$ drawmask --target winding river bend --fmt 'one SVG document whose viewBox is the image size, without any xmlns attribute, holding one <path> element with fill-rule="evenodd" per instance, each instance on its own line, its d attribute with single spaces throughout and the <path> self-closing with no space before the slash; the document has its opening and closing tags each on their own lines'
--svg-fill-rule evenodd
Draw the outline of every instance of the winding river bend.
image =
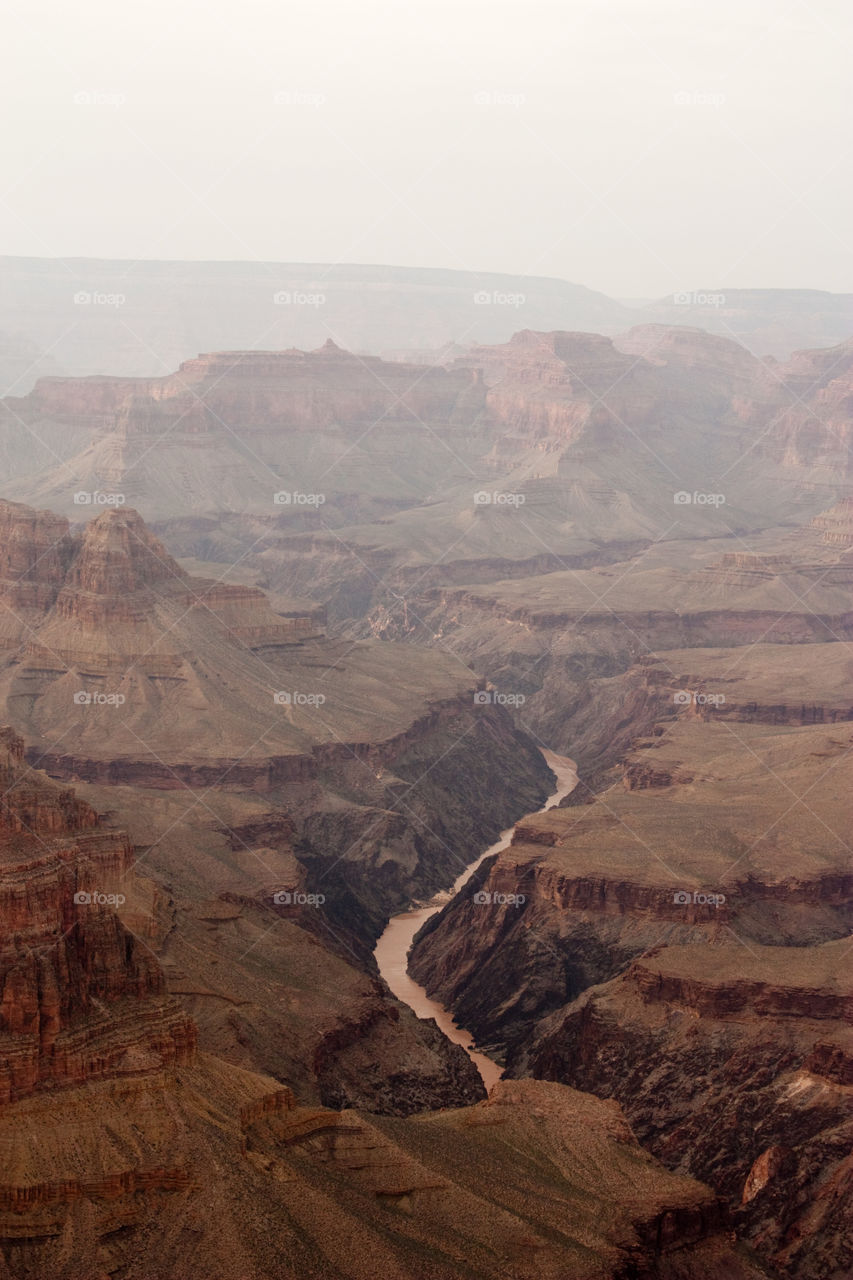
<svg viewBox="0 0 853 1280">
<path fill-rule="evenodd" d="M 466 867 L 454 883 L 451 890 L 438 894 L 426 905 L 410 909 L 391 918 L 377 944 L 374 952 L 380 972 L 395 996 L 411 1007 L 419 1018 L 433 1018 L 447 1037 L 464 1048 L 478 1069 L 487 1089 L 501 1077 L 502 1067 L 487 1056 L 471 1048 L 471 1034 L 456 1024 L 448 1010 L 428 996 L 425 990 L 409 976 L 407 971 L 408 955 L 415 935 L 426 920 L 439 911 L 466 883 L 475 869 L 486 859 L 510 844 L 514 829 L 510 827 L 502 832 L 498 840 Z M 573 790 L 577 782 L 575 761 L 545 750 L 543 755 L 557 779 L 557 786 L 540 811 L 550 808 Z"/>
</svg>

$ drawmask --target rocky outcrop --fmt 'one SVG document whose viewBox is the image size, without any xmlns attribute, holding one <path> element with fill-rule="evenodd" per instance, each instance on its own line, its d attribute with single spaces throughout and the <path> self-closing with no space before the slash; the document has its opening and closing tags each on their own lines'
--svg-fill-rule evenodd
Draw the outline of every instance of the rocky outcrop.
<svg viewBox="0 0 853 1280">
<path fill-rule="evenodd" d="M 732 1241 L 717 1197 L 691 1178 L 668 1172 L 639 1148 L 617 1107 L 555 1084 L 532 1081 L 499 1085 L 486 1103 L 415 1120 L 378 1120 L 353 1110 L 337 1112 L 301 1104 L 273 1082 L 202 1056 L 196 1066 L 159 1079 L 113 1082 L 16 1108 L 17 1130 L 3 1133 L 11 1159 L 0 1193 L 0 1230 L 7 1276 L 106 1277 L 120 1266 L 131 1280 L 187 1280 L 200 1273 L 232 1280 L 369 1280 L 378 1270 L 402 1280 L 423 1280 L 425 1260 L 435 1280 L 452 1280 L 464 1270 L 475 1280 L 621 1280 L 638 1274 L 665 1280 L 721 1274 L 733 1280 L 762 1280 L 766 1274 L 750 1252 Z"/>
<path fill-rule="evenodd" d="M 406 1257 L 411 1242 L 440 1223 L 441 1245 L 431 1249 L 430 1266 L 439 1278 L 467 1269 L 475 1276 L 618 1279 L 633 1274 L 673 1278 L 716 1265 L 737 1280 L 761 1273 L 754 1260 L 738 1247 L 721 1247 L 725 1226 L 719 1207 L 697 1184 L 680 1179 L 667 1183 L 634 1141 L 618 1110 L 567 1089 L 527 1081 L 497 1084 L 486 1103 L 410 1122 L 374 1120 L 368 1125 L 353 1111 L 336 1116 L 302 1109 L 281 1113 L 250 1132 L 250 1151 L 264 1156 L 269 1169 L 279 1171 L 283 1160 L 303 1173 L 316 1162 L 354 1191 L 365 1228 L 372 1233 L 378 1212 L 393 1216 L 400 1277 L 409 1280 L 423 1274 L 423 1255 L 416 1262 Z M 529 1191 L 540 1184 L 541 1159 L 546 1158 L 551 1192 L 541 1204 Z M 324 1274 L 361 1276 L 357 1261 L 341 1258 Z M 373 1267 L 385 1256 L 381 1242 L 370 1251 Z M 481 1186 L 489 1187 L 489 1208 L 483 1217 Z M 601 1200 L 612 1206 L 607 1214 L 597 1216 Z"/>
<path fill-rule="evenodd" d="M 412 1059 L 406 1062 L 394 1044 L 403 1030 L 400 1009 L 385 1000 L 376 1000 L 355 1018 L 341 1020 L 335 1027 L 324 1032 L 315 1049 L 312 1066 L 322 1104 L 337 1109 L 359 1107 L 384 1115 L 410 1115 L 441 1106 L 455 1106 L 479 1101 L 485 1094 L 480 1078 L 468 1055 L 447 1040 L 431 1020 L 423 1024 L 422 1043 L 411 1046 Z"/>
<path fill-rule="evenodd" d="M 779 409 L 767 438 L 759 446 L 764 457 L 779 459 L 787 466 L 807 466 L 829 486 L 849 481 L 851 474 L 851 407 L 853 403 L 853 339 L 849 339 L 838 346 L 825 350 L 796 351 L 781 371 L 767 370 L 767 386 L 781 374 L 790 402 Z"/>
<path fill-rule="evenodd" d="M 9 608 L 16 611 L 32 611 L 38 615 L 52 604 L 65 577 L 72 549 L 67 520 L 48 511 L 36 511 L 16 503 L 0 502 L 0 595 Z M 5 633 L 9 624 L 7 620 L 3 628 Z"/>
<path fill-rule="evenodd" d="M 386 638 L 449 646 L 502 690 L 524 696 L 524 718 L 546 742 L 579 754 L 582 778 L 603 764 L 612 765 L 631 743 L 676 709 L 671 700 L 676 693 L 723 693 L 720 714 L 746 719 L 763 715 L 808 723 L 810 715 L 845 718 L 851 705 L 839 682 L 830 704 L 822 700 L 824 688 L 809 689 L 808 675 L 828 661 L 837 669 L 838 642 L 853 637 L 850 591 L 853 571 L 843 555 L 820 549 L 816 534 L 808 544 L 797 541 L 797 553 L 763 555 L 672 547 L 656 554 L 665 563 L 656 565 L 649 554 L 595 569 L 573 568 L 464 589 L 427 589 L 412 600 L 407 626 L 398 608 L 377 608 L 370 620 L 370 629 Z M 752 651 L 767 656 L 780 683 L 771 692 L 769 675 L 762 680 Z M 702 677 L 707 650 L 730 652 Z M 689 573 L 678 563 L 681 556 L 696 557 Z M 724 682 L 713 689 L 712 677 Z"/>
<path fill-rule="evenodd" d="M 829 546 L 837 547 L 846 550 L 853 546 L 853 498 L 845 498 L 833 507 L 812 519 L 811 527 L 820 532 L 822 542 Z"/>
<path fill-rule="evenodd" d="M 848 1233 L 851 1171 L 849 1143 L 853 1128 L 853 1093 L 850 1086 L 851 992 L 844 965 L 845 941 L 814 948 L 670 946 L 647 953 L 621 977 L 587 992 L 571 1005 L 543 1021 L 509 1069 L 560 1081 L 620 1100 L 641 1140 L 668 1165 L 707 1180 L 725 1197 L 744 1234 L 784 1276 L 815 1280 L 845 1272 L 853 1262 Z"/>
<path fill-rule="evenodd" d="M 630 401 L 635 421 L 646 421 L 655 403 L 655 380 L 647 362 L 636 361 L 618 351 L 610 339 L 596 334 L 554 332 L 545 334 L 523 329 L 503 346 L 475 347 L 455 362 L 453 367 L 481 370 L 486 384 L 488 412 L 494 421 L 531 440 L 547 440 L 552 448 L 579 439 L 584 426 L 606 436 L 608 423 L 612 424 Z"/>
<path fill-rule="evenodd" d="M 385 767 L 445 720 L 459 715 L 467 698 L 473 727 L 475 679 L 451 659 L 426 654 L 413 672 L 408 651 L 387 646 L 325 642 L 317 633 L 314 614 L 277 614 L 259 587 L 193 578 L 174 561 L 133 510 L 105 511 L 71 539 L 62 521 L 55 527 L 17 504 L 0 504 L 0 514 L 15 524 L 6 579 L 15 601 L 26 588 L 41 602 L 41 616 L 11 614 L 7 625 L 18 647 L 7 650 L 0 682 L 16 719 L 57 772 L 141 783 L 147 768 L 154 785 L 208 784 L 204 770 L 243 770 L 242 784 L 255 786 L 264 773 L 268 786 L 315 775 L 345 754 L 361 760 L 369 770 Z M 75 731 L 75 750 L 64 759 L 53 744 Z M 50 559 L 42 544 L 51 536 L 59 548 Z"/>
<path fill-rule="evenodd" d="M 713 1018 L 730 1017 L 746 1010 L 754 1017 L 790 1017 L 832 1021 L 842 1024 L 853 1020 L 853 991 L 837 990 L 830 983 L 822 986 L 797 985 L 782 981 L 783 973 L 776 974 L 777 983 L 748 975 L 746 969 L 726 981 L 719 964 L 713 965 L 713 976 L 706 980 L 681 972 L 667 973 L 658 968 L 652 954 L 632 965 L 629 980 L 634 982 L 638 998 L 645 1003 L 663 1002 L 693 1011 L 701 1017 Z M 830 956 L 841 956 L 838 944 L 826 944 Z M 812 1065 L 817 1066 L 823 1055 L 811 1055 Z M 803 957 L 792 956 L 789 963 L 795 966 Z M 750 971 L 754 968 L 755 954 L 750 959 Z M 772 953 L 769 960 L 778 960 L 778 954 Z"/>
<path fill-rule="evenodd" d="M 101 830 L 95 813 L 85 804 L 23 765 L 23 742 L 6 729 L 0 738 L 0 775 L 4 789 L 0 817 L 0 920 L 5 940 L 0 947 L 0 1106 L 38 1092 L 146 1070 L 159 1070 L 192 1061 L 196 1032 L 177 1002 L 167 995 L 162 972 L 150 947 L 123 925 L 117 911 L 132 895 L 132 850 L 124 834 Z"/>
</svg>

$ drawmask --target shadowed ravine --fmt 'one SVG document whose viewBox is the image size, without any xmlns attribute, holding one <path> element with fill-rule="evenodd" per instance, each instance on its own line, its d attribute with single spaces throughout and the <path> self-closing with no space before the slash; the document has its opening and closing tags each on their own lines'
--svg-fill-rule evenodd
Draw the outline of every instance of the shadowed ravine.
<svg viewBox="0 0 853 1280">
<path fill-rule="evenodd" d="M 429 997 L 424 989 L 407 972 L 408 956 L 414 937 L 426 920 L 437 913 L 468 881 L 471 875 L 484 860 L 508 846 L 512 839 L 514 826 L 503 831 L 498 839 L 462 871 L 450 890 L 437 895 L 427 904 L 393 916 L 379 939 L 374 952 L 381 975 L 395 996 L 409 1006 L 419 1018 L 432 1018 L 447 1037 L 464 1048 L 478 1069 L 487 1090 L 501 1077 L 503 1068 L 489 1057 L 471 1049 L 471 1033 L 457 1025 L 449 1011 L 442 1005 Z M 557 778 L 557 787 L 539 811 L 544 812 L 572 791 L 577 783 L 576 765 L 574 761 L 549 751 L 543 751 L 543 756 Z"/>
</svg>

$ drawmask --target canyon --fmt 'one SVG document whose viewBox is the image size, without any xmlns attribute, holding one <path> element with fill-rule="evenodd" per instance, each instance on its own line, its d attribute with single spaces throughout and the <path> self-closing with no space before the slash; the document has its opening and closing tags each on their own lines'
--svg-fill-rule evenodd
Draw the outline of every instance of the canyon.
<svg viewBox="0 0 853 1280">
<path fill-rule="evenodd" d="M 37 1160 L 15 1145 L 0 1252 L 10 1280 L 39 1273 L 150 1278 L 139 1259 L 155 1247 L 169 1275 L 191 1274 L 196 1245 L 219 1277 L 366 1276 L 376 1260 L 401 1280 L 431 1276 L 843 1280 L 850 1270 L 853 863 L 848 842 L 853 736 L 853 498 L 850 479 L 853 346 L 759 355 L 727 333 L 661 322 L 614 315 L 603 333 L 521 330 L 455 345 L 443 360 L 397 350 L 392 360 L 341 349 L 208 352 L 160 375 L 50 376 L 0 403 L 0 691 L 6 758 L 0 836 L 4 854 L 1 1123 L 56 1133 Z M 556 758 L 569 756 L 580 780 L 553 804 Z"/>
<path fill-rule="evenodd" d="M 474 1099 L 483 1089 L 464 1053 L 388 998 L 366 960 L 390 909 L 443 886 L 467 860 L 457 850 L 492 838 L 517 814 L 544 799 L 550 774 L 536 746 L 519 732 L 501 707 L 476 705 L 477 678 L 459 664 L 432 654 L 412 670 L 407 651 L 376 642 L 345 644 L 324 638 L 313 608 L 276 613 L 258 588 L 193 578 L 177 565 L 133 510 L 108 510 L 72 536 L 65 522 L 14 504 L 4 504 L 2 692 L 8 713 L 28 736 L 28 760 L 62 781 L 91 784 L 87 793 L 117 826 L 135 828 L 140 852 L 170 890 L 159 927 L 165 971 L 198 1020 L 202 1047 L 225 1046 L 234 1062 L 283 1074 L 312 1098 L 400 1112 Z M 290 988 L 295 969 L 299 987 L 317 988 L 308 1003 Z M 500 778 L 501 800 L 490 797 Z M 269 970 L 284 977 L 270 985 Z"/>
<path fill-rule="evenodd" d="M 232 565 L 238 559 L 265 573 L 272 590 L 322 599 L 336 620 L 354 619 L 418 586 L 468 584 L 485 570 L 487 581 L 586 566 L 677 539 L 745 536 L 765 528 L 818 516 L 848 493 L 851 346 L 799 353 L 783 365 L 758 359 L 735 342 L 697 329 L 644 324 L 616 336 L 524 330 L 499 346 L 478 346 L 444 366 L 394 362 L 344 351 L 330 339 L 315 351 L 227 351 L 199 356 L 160 378 L 42 378 L 29 394 L 0 401 L 0 452 L 6 467 L 5 496 L 80 519 L 97 503 L 134 506 L 181 555 Z"/>
<path fill-rule="evenodd" d="M 507 847 L 513 836 L 513 828 L 509 828 L 457 877 L 450 891 L 438 895 L 425 906 L 416 906 L 390 919 L 377 943 L 374 954 L 379 971 L 392 993 L 411 1008 L 422 1019 L 431 1017 L 450 1040 L 465 1047 L 488 1089 L 501 1077 L 501 1070 L 497 1063 L 470 1047 L 470 1032 L 458 1027 L 442 1006 L 427 997 L 425 990 L 416 983 L 409 973 L 409 955 L 414 937 L 450 898 L 461 891 L 483 861 Z M 543 811 L 559 803 L 578 784 L 575 762 L 548 752 L 542 752 L 557 781 L 557 788 L 546 800 Z"/>
<path fill-rule="evenodd" d="M 724 1198 L 739 1230 L 784 1277 L 842 1277 L 849 1265 L 851 1090 L 850 1056 L 851 858 L 848 844 L 851 736 L 849 641 L 829 638 L 823 643 L 752 643 L 739 648 L 662 649 L 596 684 L 574 714 L 587 775 L 561 808 L 528 817 L 516 826 L 512 841 L 416 937 L 410 961 L 412 975 L 513 1077 L 557 1080 L 621 1102 L 641 1141 L 670 1168 L 700 1177 Z"/>
<path fill-rule="evenodd" d="M 139 876 L 127 837 L 105 827 L 90 806 L 25 763 L 23 741 L 5 728 L 0 736 L 0 768 L 4 789 L 0 822 L 0 910 L 4 934 L 0 955 L 0 1142 L 4 1154 L 0 1206 L 0 1263 L 4 1276 L 109 1277 L 189 1277 L 202 1271 L 221 1280 L 372 1275 L 378 1258 L 389 1275 L 458 1276 L 460 1264 L 473 1276 L 610 1276 L 653 1267 L 657 1275 L 687 1280 L 713 1264 L 737 1280 L 760 1280 L 762 1269 L 727 1241 L 721 1205 L 700 1182 L 667 1172 L 638 1146 L 618 1107 L 556 1084 L 497 1084 L 488 1102 L 398 1123 L 353 1110 L 307 1105 L 276 1081 L 199 1051 L 194 1023 L 167 986 L 155 952 L 159 890 Z M 512 1167 L 525 1151 L 526 1185 L 521 1195 Z M 485 1169 L 490 1194 L 478 1190 Z"/>
</svg>

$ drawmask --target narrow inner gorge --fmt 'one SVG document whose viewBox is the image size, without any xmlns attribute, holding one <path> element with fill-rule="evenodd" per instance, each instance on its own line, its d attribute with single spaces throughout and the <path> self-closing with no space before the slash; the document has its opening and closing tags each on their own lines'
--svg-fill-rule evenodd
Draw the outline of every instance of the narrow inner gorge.
<svg viewBox="0 0 853 1280">
<path fill-rule="evenodd" d="M 503 1068 L 495 1061 L 471 1046 L 472 1034 L 458 1026 L 449 1011 L 437 1001 L 430 998 L 423 987 L 408 974 L 408 956 L 415 936 L 427 919 L 436 914 L 460 891 L 483 861 L 510 845 L 515 827 L 510 827 L 501 832 L 500 837 L 462 871 L 450 889 L 436 895 L 427 903 L 413 907 L 392 917 L 378 941 L 374 952 L 381 975 L 395 996 L 406 1004 L 422 1019 L 432 1018 L 448 1039 L 464 1048 L 477 1068 L 488 1090 L 500 1079 Z M 539 812 L 543 812 L 557 804 L 574 789 L 578 781 L 575 761 L 545 749 L 543 756 L 556 777 L 557 785 Z"/>
</svg>

